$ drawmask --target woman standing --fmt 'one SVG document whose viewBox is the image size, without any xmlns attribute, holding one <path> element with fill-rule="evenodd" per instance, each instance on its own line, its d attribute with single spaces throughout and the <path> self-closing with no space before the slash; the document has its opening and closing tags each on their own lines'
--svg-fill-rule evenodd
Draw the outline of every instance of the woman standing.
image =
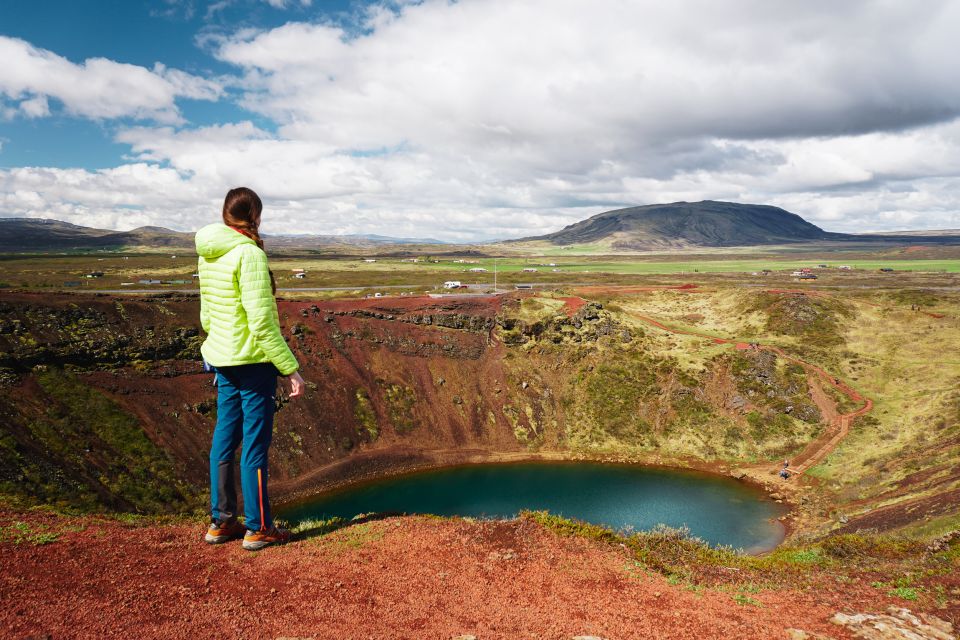
<svg viewBox="0 0 960 640">
<path fill-rule="evenodd" d="M 258 232 L 263 204 L 254 191 L 241 187 L 228 191 L 223 206 L 223 222 L 209 225 L 196 232 L 196 245 L 199 261 L 201 324 L 208 336 L 200 349 L 204 359 L 214 370 L 217 387 L 217 418 L 210 454 L 211 492 L 211 522 L 204 539 L 213 545 L 243 536 L 243 549 L 253 550 L 288 541 L 290 532 L 273 526 L 268 499 L 268 450 L 271 442 L 277 375 L 289 377 L 291 398 L 301 395 L 304 382 L 298 371 L 299 365 L 281 334 L 275 296 L 275 282 Z M 242 443 L 240 477 L 244 503 L 244 525 L 238 521 L 234 463 L 235 449 Z"/>
</svg>

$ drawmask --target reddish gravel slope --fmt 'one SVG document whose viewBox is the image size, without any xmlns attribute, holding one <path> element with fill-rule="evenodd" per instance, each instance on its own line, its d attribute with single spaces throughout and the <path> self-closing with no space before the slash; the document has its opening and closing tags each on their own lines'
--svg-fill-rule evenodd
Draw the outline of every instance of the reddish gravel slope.
<svg viewBox="0 0 960 640">
<path fill-rule="evenodd" d="M 865 604 L 861 586 L 828 584 L 814 592 L 782 591 L 751 592 L 752 604 L 737 603 L 735 588 L 692 590 L 637 567 L 625 550 L 582 538 L 560 536 L 529 520 L 475 522 L 400 516 L 358 524 L 257 553 L 243 552 L 238 542 L 212 547 L 200 542 L 200 525 L 131 526 L 109 521 L 67 520 L 50 515 L 0 513 L 0 525 L 8 528 L 15 519 L 63 531 L 58 541 L 40 546 L 0 541 L 0 627 L 3 637 L 101 638 L 106 637 L 169 638 L 191 637 L 446 638 L 468 633 L 481 638 L 571 638 L 578 634 L 615 638 L 783 638 L 790 626 L 839 638 L 850 637 L 827 620 L 846 603 Z"/>
</svg>

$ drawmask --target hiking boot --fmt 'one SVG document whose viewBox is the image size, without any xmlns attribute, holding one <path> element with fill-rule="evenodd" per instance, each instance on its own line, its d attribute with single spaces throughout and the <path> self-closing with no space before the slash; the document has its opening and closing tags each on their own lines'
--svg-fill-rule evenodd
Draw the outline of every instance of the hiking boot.
<svg viewBox="0 0 960 640">
<path fill-rule="evenodd" d="M 242 547 L 246 550 L 255 551 L 270 545 L 283 544 L 289 541 L 291 537 L 290 531 L 275 526 L 268 529 L 253 531 L 248 530 L 244 536 Z"/>
<path fill-rule="evenodd" d="M 215 521 L 210 524 L 204 538 L 205 542 L 209 544 L 220 544 L 241 537 L 247 529 L 237 519 L 233 518 L 225 521 Z"/>
</svg>

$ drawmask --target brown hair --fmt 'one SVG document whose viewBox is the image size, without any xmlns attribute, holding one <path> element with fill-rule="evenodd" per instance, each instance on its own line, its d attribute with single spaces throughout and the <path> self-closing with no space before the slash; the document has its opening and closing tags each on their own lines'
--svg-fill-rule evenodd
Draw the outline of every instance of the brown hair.
<svg viewBox="0 0 960 640">
<path fill-rule="evenodd" d="M 253 190 L 245 187 L 239 187 L 229 190 L 224 201 L 222 215 L 224 224 L 251 238 L 261 250 L 265 248 L 258 231 L 259 221 L 263 207 L 261 199 Z M 272 292 L 276 294 L 276 284 L 273 272 L 269 270 Z"/>
</svg>

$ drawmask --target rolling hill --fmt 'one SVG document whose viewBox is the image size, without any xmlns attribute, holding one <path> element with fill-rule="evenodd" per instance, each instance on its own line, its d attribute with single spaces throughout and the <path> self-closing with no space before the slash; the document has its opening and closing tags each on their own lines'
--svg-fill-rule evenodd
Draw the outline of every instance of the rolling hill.
<svg viewBox="0 0 960 640">
<path fill-rule="evenodd" d="M 102 248 L 107 249 L 119 249 L 124 247 L 193 248 L 193 234 L 177 232 L 161 227 L 152 226 L 142 227 L 128 231 L 117 231 L 92 228 L 55 220 L 45 219 L 9 218 L 0 220 L 0 248 L 4 251 L 40 251 Z"/>
<path fill-rule="evenodd" d="M 165 249 L 169 248 L 192 249 L 194 245 L 194 234 L 190 232 L 180 232 L 157 226 L 146 226 L 127 231 L 119 231 L 91 228 L 51 219 L 13 218 L 0 218 L 0 251 L 16 252 L 140 248 Z M 264 234 L 264 238 L 274 247 L 290 250 L 312 249 L 317 248 L 368 249 L 382 247 L 386 245 L 444 245 L 443 241 L 432 239 L 400 238 L 378 235 L 270 235 Z"/>
</svg>

